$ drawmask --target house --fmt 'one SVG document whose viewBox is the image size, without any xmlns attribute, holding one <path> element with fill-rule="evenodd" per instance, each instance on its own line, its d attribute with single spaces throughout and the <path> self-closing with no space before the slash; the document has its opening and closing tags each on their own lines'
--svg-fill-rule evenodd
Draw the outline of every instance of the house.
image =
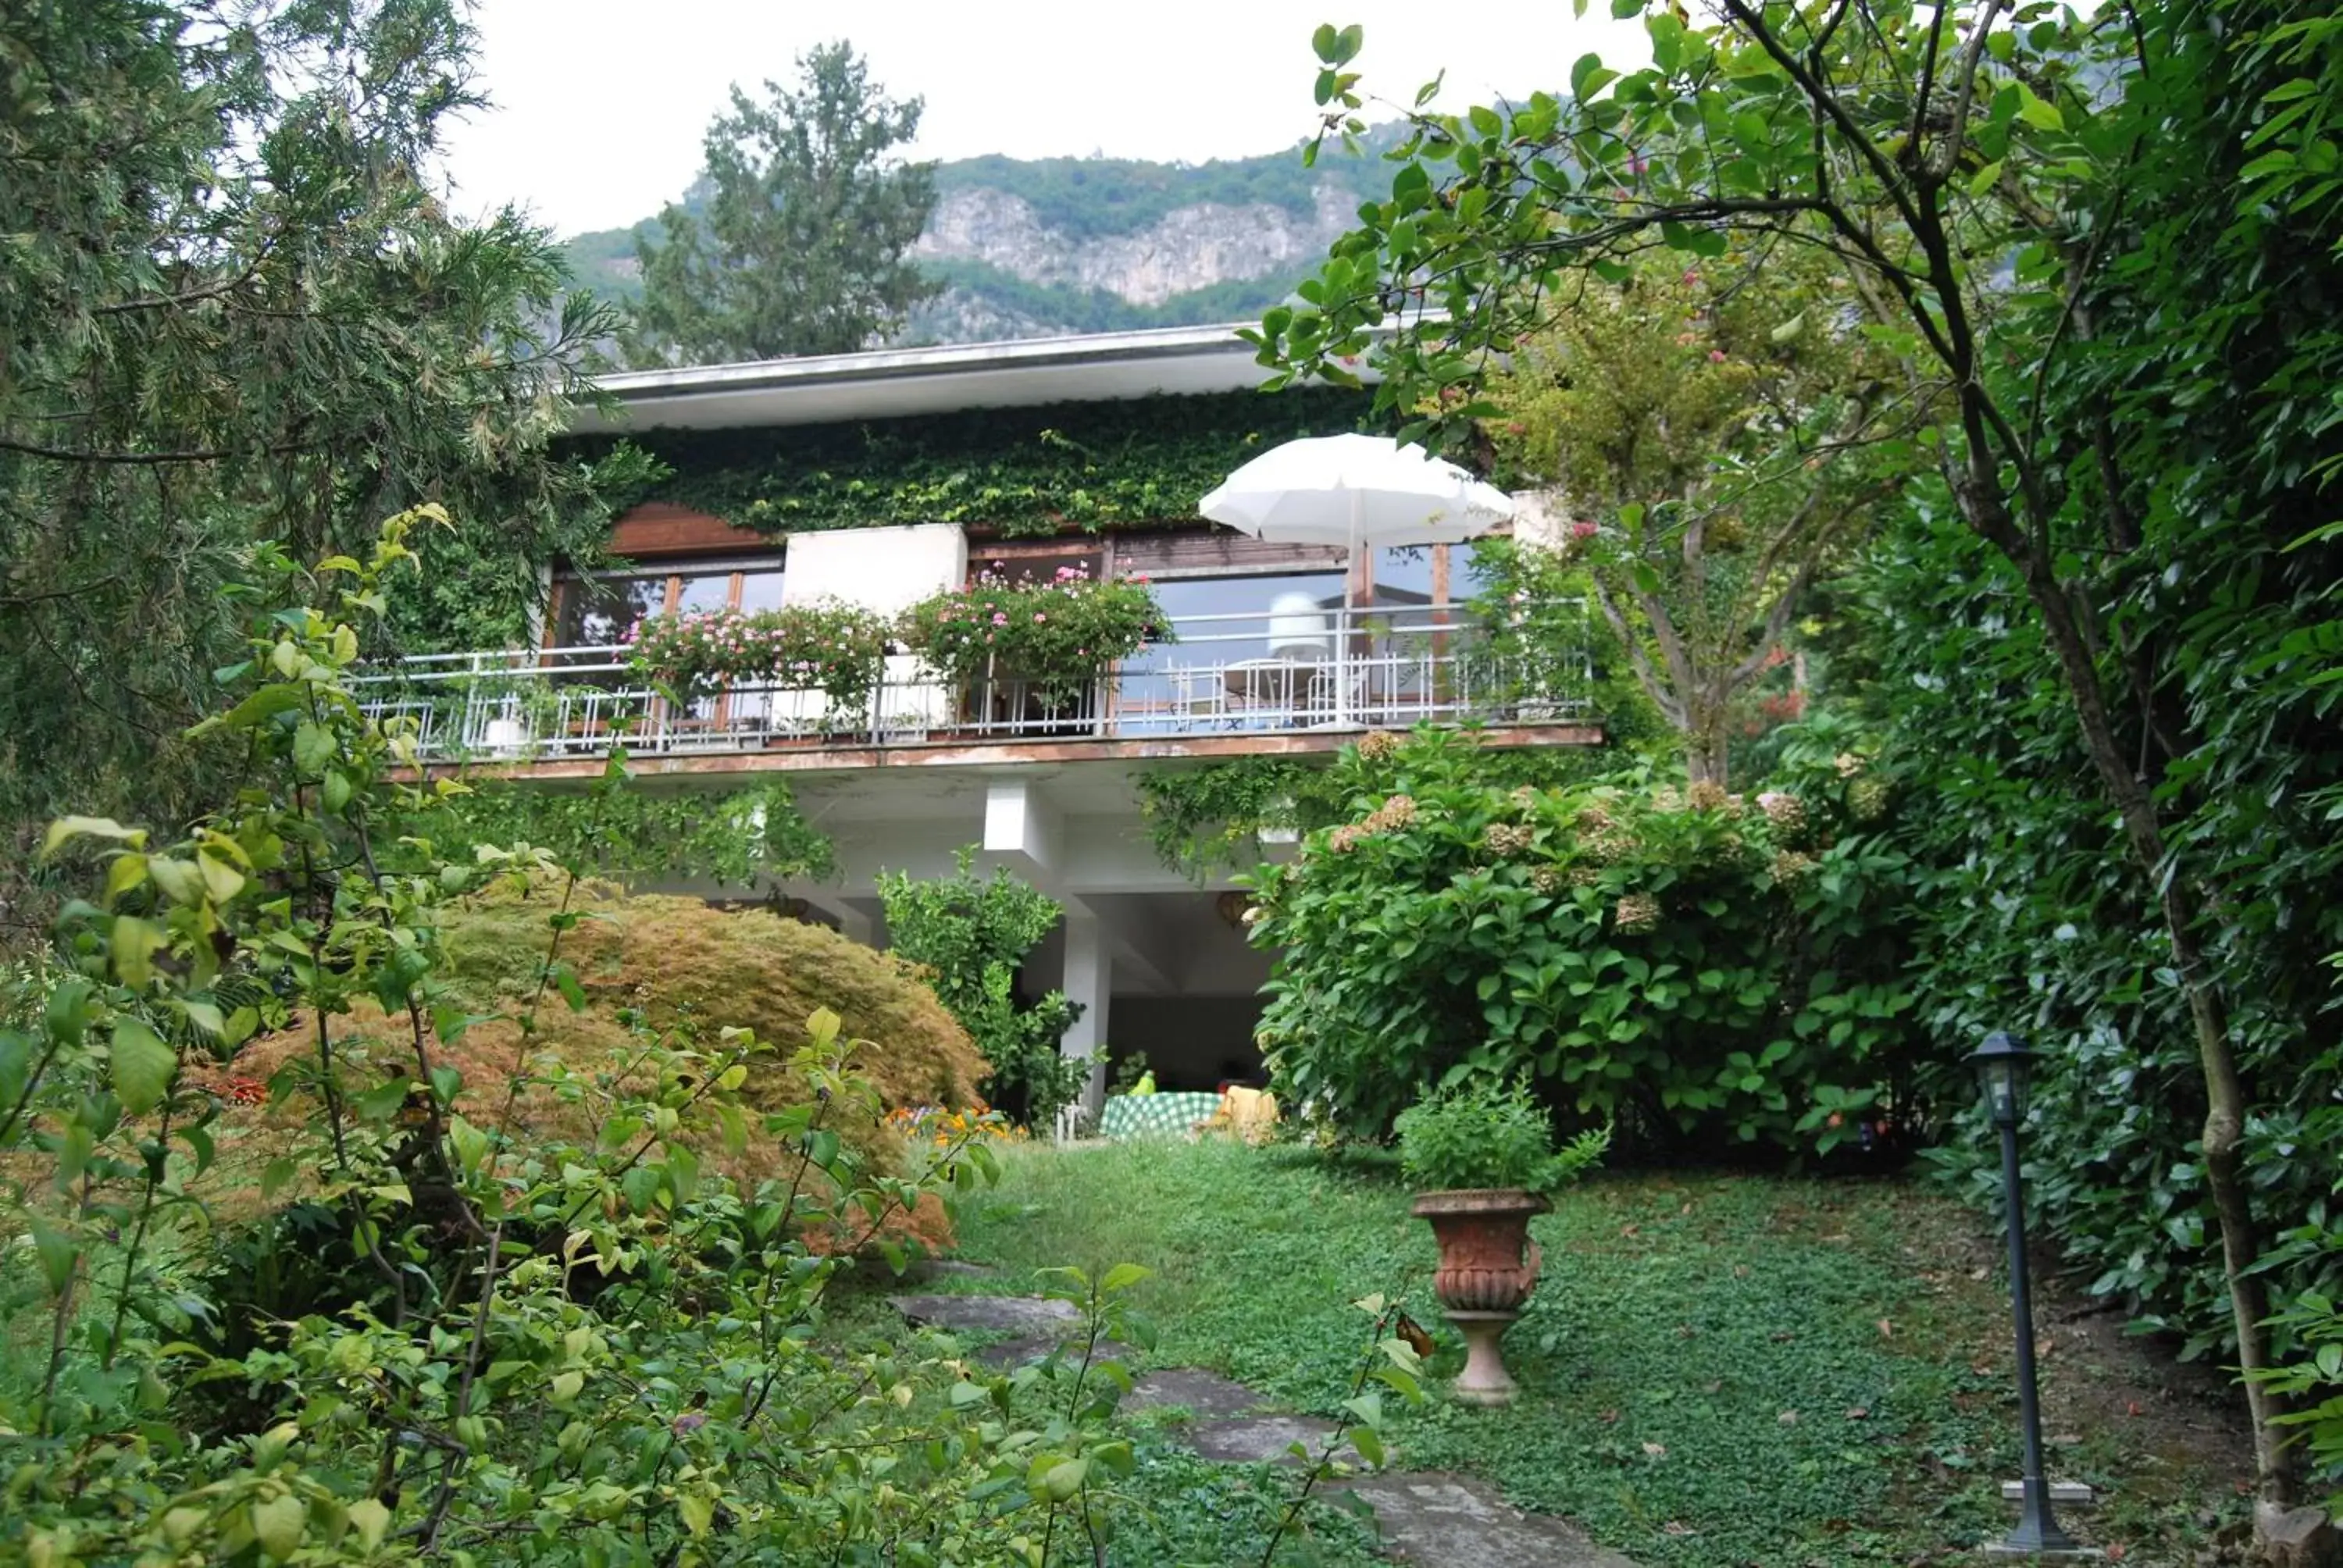
<svg viewBox="0 0 2343 1568">
<path fill-rule="evenodd" d="M 1582 678 L 1523 683 L 1484 655 L 1472 599 L 1473 546 L 1377 552 L 1346 567 L 1339 551 L 1266 544 L 1196 519 L 1196 499 L 1231 468 L 1279 440 L 1360 427 L 1367 396 L 1332 388 L 1262 395 L 1252 349 L 1223 327 L 870 353 L 612 376 L 618 413 L 580 419 L 581 442 L 630 439 L 661 457 L 673 472 L 615 525 L 616 569 L 557 569 L 534 648 L 441 650 L 407 660 L 377 706 L 415 719 L 428 761 L 492 768 L 551 789 L 581 787 L 621 733 L 643 787 L 709 790 L 785 774 L 809 819 L 834 839 L 839 879 L 783 889 L 791 909 L 865 941 L 884 942 L 873 878 L 882 869 L 947 875 L 964 845 L 1011 868 L 1064 904 L 1066 920 L 1026 964 L 1032 989 L 1061 987 L 1085 1010 L 1066 1047 L 1144 1052 L 1163 1087 L 1205 1087 L 1258 1066 L 1251 1038 L 1268 960 L 1246 944 L 1231 880 L 1194 882 L 1152 852 L 1134 779 L 1143 771 L 1252 756 L 1328 757 L 1363 729 L 1475 721 L 1507 746 L 1587 745 L 1598 740 Z M 1008 581 L 1145 575 L 1173 634 L 1071 689 L 1042 690 L 1010 670 L 945 680 L 901 645 L 871 655 L 867 681 L 843 713 L 820 691 L 740 679 L 678 700 L 632 667 L 624 638 L 645 617 L 843 603 L 892 617 L 984 571 Z"/>
</svg>

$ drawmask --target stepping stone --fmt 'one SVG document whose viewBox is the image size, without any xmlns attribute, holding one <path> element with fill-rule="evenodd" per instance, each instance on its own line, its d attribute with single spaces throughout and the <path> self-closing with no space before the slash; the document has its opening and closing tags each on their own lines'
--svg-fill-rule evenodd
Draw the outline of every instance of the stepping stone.
<svg viewBox="0 0 2343 1568">
<path fill-rule="evenodd" d="M 1468 1477 L 1441 1473 L 1385 1473 L 1337 1483 L 1371 1504 L 1389 1553 L 1402 1563 L 1470 1563 L 1475 1568 L 1637 1568 L 1630 1560 L 1593 1543 L 1574 1527 L 1551 1517 L 1525 1513 L 1504 1503 L 1493 1488 Z"/>
<path fill-rule="evenodd" d="M 959 1260 L 923 1258 L 910 1261 L 900 1277 L 906 1281 L 925 1282 L 946 1278 L 984 1278 L 995 1276 L 999 1271 L 990 1266 Z"/>
<path fill-rule="evenodd" d="M 1289 1414 L 1214 1419 L 1193 1423 L 1185 1431 L 1185 1441 L 1202 1458 L 1228 1462 L 1299 1462 L 1288 1449 L 1297 1441 L 1304 1445 L 1310 1462 L 1315 1462 L 1323 1452 L 1326 1437 L 1335 1430 L 1332 1422 Z M 1363 1460 L 1347 1440 L 1336 1448 L 1336 1459 L 1355 1465 Z"/>
<path fill-rule="evenodd" d="M 1131 1408 L 1172 1406 L 1186 1409 L 1198 1418 L 1213 1419 L 1241 1416 L 1261 1408 L 1266 1402 L 1252 1389 L 1206 1370 L 1188 1368 L 1171 1368 L 1151 1372 L 1137 1382 L 1123 1403 Z"/>
<path fill-rule="evenodd" d="M 1080 1322 L 1082 1315 L 1072 1303 L 1056 1299 L 979 1295 L 900 1295 L 888 1298 L 890 1305 L 910 1322 L 954 1331 L 1055 1338 Z"/>
</svg>

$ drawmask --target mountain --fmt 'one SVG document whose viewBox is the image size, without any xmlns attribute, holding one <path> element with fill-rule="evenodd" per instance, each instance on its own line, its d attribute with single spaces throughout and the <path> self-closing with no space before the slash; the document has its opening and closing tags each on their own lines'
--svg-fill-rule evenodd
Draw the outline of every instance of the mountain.
<svg viewBox="0 0 2343 1568">
<path fill-rule="evenodd" d="M 1332 240 L 1352 225 L 1360 200 L 1389 177 L 1373 151 L 1349 156 L 1330 144 L 1314 167 L 1303 166 L 1298 147 L 1252 157 L 1191 165 L 1101 157 L 1021 160 L 995 155 L 941 163 L 936 172 L 938 202 L 913 255 L 946 286 L 943 294 L 917 312 L 900 341 L 905 343 L 964 342 L 1223 321 L 1258 316 L 1313 271 Z M 655 217 L 631 227 L 578 235 L 566 247 L 581 284 L 622 298 L 639 294 L 634 236 L 661 232 Z"/>
</svg>

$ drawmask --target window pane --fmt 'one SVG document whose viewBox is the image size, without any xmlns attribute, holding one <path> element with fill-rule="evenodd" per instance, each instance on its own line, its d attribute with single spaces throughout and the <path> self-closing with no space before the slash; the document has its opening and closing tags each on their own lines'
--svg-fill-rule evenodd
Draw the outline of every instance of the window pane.
<svg viewBox="0 0 2343 1568">
<path fill-rule="evenodd" d="M 600 646 L 617 642 L 628 627 L 647 615 L 656 613 L 664 604 L 665 577 L 603 578 L 590 579 L 573 578 L 559 580 L 559 609 L 555 629 L 554 646 L 566 648 Z"/>
<path fill-rule="evenodd" d="M 1386 547 L 1377 550 L 1373 567 L 1374 602 L 1378 604 L 1423 604 L 1431 602 L 1433 585 L 1433 546 Z"/>
<path fill-rule="evenodd" d="M 1491 585 L 1489 576 L 1477 563 L 1478 544 L 1469 542 L 1450 547 L 1451 570 L 1451 597 L 1453 601 L 1463 604 L 1488 591 Z"/>
<path fill-rule="evenodd" d="M 1248 702 L 1261 709 L 1289 708 L 1306 699 L 1314 672 L 1332 659 L 1336 618 L 1343 598 L 1344 578 L 1339 572 L 1161 580 L 1152 585 L 1180 638 L 1174 646 L 1152 648 L 1124 664 L 1120 696 L 1124 726 L 1144 728 L 1150 714 L 1159 714 L 1167 728 L 1204 710 L 1228 710 L 1233 699 L 1239 717 Z"/>
<path fill-rule="evenodd" d="M 757 571 L 743 573 L 739 607 L 742 611 L 750 612 L 777 608 L 781 605 L 783 574 L 779 571 Z"/>
<path fill-rule="evenodd" d="M 716 611 L 727 608 L 730 601 L 732 573 L 723 573 L 682 577 L 678 604 L 679 613 Z"/>
<path fill-rule="evenodd" d="M 1095 579 L 1103 570 L 1103 551 L 1096 547 L 1042 554 L 970 561 L 970 578 L 988 572 L 1015 584 L 1052 581 L 1061 568 L 1079 568 Z"/>
</svg>

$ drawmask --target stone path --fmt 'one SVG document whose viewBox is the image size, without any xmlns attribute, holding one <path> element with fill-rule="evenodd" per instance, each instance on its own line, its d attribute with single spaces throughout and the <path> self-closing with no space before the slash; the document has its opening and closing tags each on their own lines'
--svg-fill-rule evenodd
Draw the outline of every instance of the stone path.
<svg viewBox="0 0 2343 1568">
<path fill-rule="evenodd" d="M 1484 1482 L 1453 1473 L 1384 1471 L 1329 1483 L 1329 1490 L 1350 1490 L 1372 1505 L 1389 1556 L 1402 1563 L 1471 1564 L 1473 1568 L 1637 1568 L 1630 1560 L 1599 1547 L 1563 1521 L 1514 1509 Z M 1331 1422 L 1277 1411 L 1254 1390 L 1203 1369 L 1172 1368 L 1151 1371 L 1136 1383 L 1127 1402 L 1137 1408 L 1176 1408 L 1189 1412 L 1182 1439 L 1203 1458 L 1232 1462 L 1298 1462 L 1290 1447 L 1298 1441 L 1314 1462 L 1334 1428 Z M 988 1364 L 1012 1365 L 1050 1353 L 1081 1318 L 1071 1303 L 1038 1298 L 961 1295 L 907 1295 L 889 1299 L 909 1322 L 956 1331 L 1011 1336 L 976 1352 Z M 1345 1443 L 1337 1457 L 1356 1464 L 1360 1456 Z"/>
</svg>

